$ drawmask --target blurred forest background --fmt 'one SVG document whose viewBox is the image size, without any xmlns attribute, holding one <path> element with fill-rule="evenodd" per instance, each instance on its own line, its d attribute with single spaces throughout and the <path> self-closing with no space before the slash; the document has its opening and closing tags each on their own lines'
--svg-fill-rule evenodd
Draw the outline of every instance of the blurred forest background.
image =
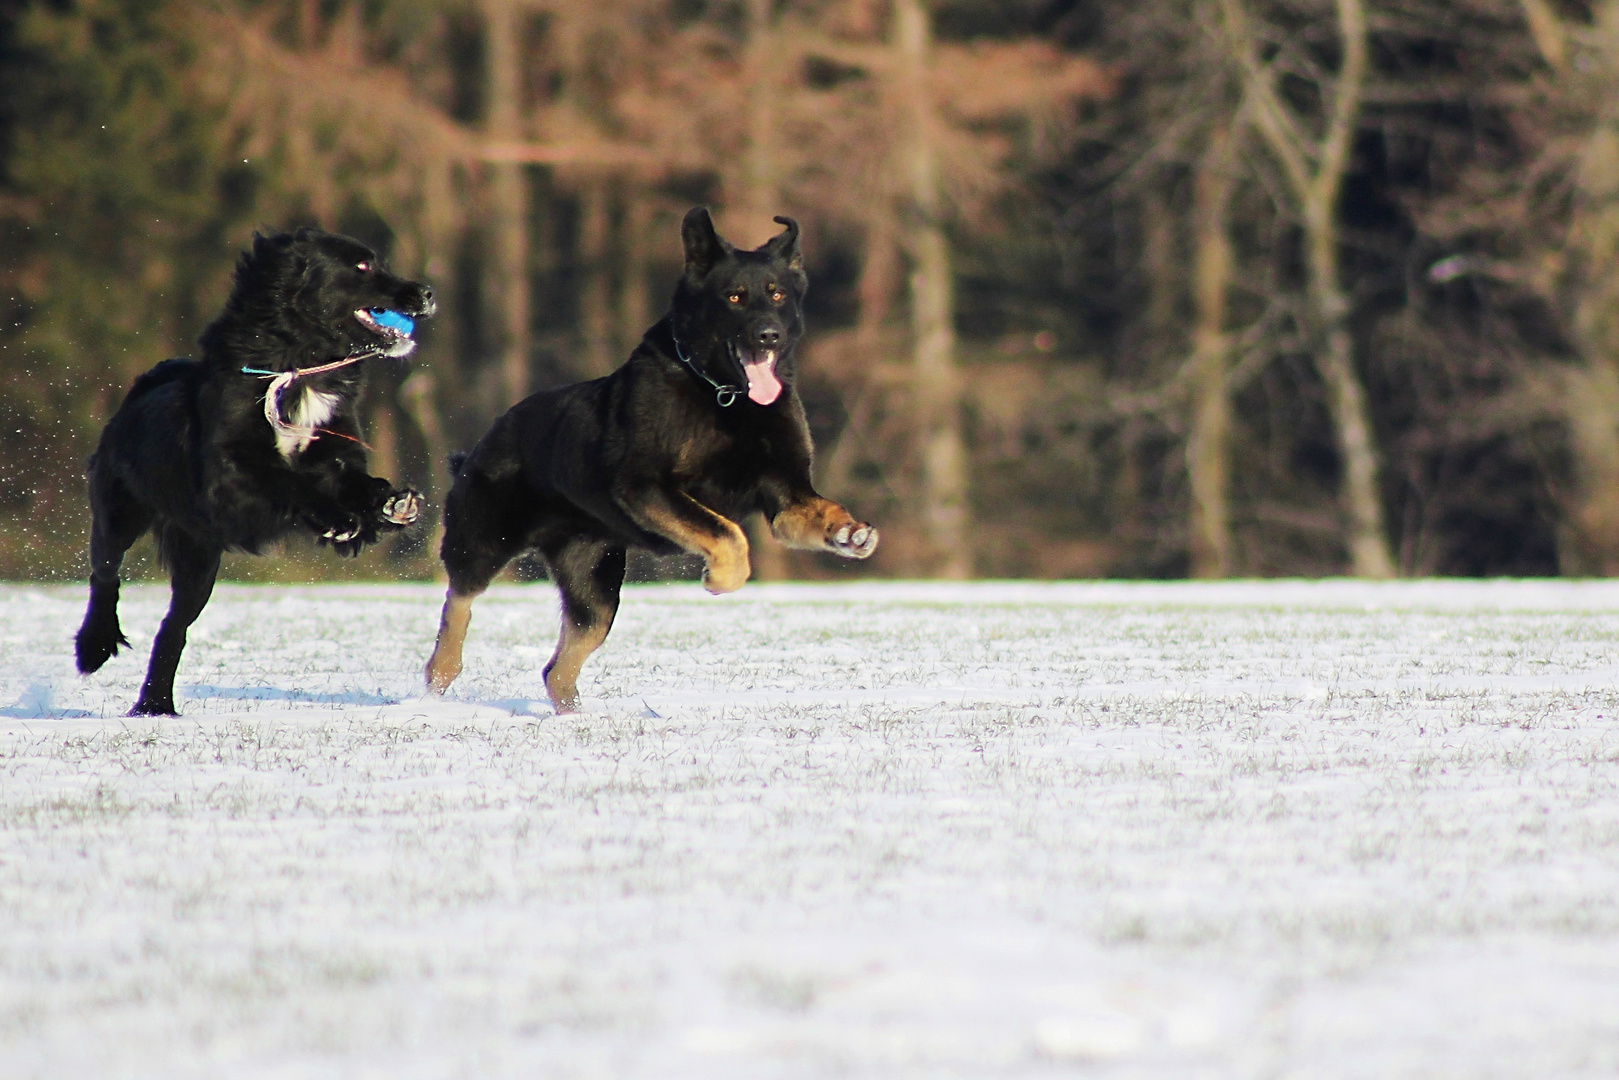
<svg viewBox="0 0 1619 1080">
<path fill-rule="evenodd" d="M 493 417 L 528 391 L 609 372 L 663 309 L 680 265 L 678 217 L 707 202 L 730 240 L 756 246 L 785 212 L 805 225 L 812 331 L 800 353 L 801 384 L 818 442 L 818 485 L 884 529 L 873 571 L 898 576 L 1613 575 L 1619 560 L 1619 0 L 205 0 L 0 0 L 0 577 L 78 576 L 86 543 L 82 462 L 133 377 L 167 355 L 182 355 L 223 300 L 233 259 L 256 229 L 312 222 L 366 239 L 439 290 L 442 308 L 409 366 L 376 362 L 367 412 L 375 469 L 443 498 L 446 451 L 470 446 Z M 423 576 L 432 572 L 426 535 L 366 556 L 361 574 Z M 850 570 L 756 541 L 758 577 L 831 576 Z M 330 557 L 236 566 L 238 573 L 352 573 Z"/>
</svg>

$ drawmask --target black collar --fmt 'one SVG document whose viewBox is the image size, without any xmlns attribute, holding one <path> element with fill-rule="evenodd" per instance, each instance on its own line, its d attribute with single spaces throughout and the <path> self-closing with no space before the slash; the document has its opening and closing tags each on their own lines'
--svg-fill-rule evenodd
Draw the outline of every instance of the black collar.
<svg viewBox="0 0 1619 1080">
<path fill-rule="evenodd" d="M 734 385 L 721 384 L 700 369 L 685 355 L 671 322 L 669 332 L 675 353 L 680 362 L 715 390 L 715 400 L 721 408 L 729 407 L 742 395 L 742 388 Z"/>
</svg>

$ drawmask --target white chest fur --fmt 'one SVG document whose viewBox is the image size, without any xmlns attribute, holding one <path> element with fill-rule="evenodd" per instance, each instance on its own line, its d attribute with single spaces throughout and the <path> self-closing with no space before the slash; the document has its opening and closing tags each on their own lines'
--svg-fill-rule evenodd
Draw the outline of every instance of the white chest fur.
<svg viewBox="0 0 1619 1080">
<path fill-rule="evenodd" d="M 305 450 L 315 437 L 313 430 L 330 421 L 337 411 L 342 399 L 339 395 L 307 389 L 298 389 L 282 399 L 283 415 L 292 427 L 303 430 L 276 430 L 277 448 L 284 460 L 291 461 L 294 455 Z"/>
</svg>

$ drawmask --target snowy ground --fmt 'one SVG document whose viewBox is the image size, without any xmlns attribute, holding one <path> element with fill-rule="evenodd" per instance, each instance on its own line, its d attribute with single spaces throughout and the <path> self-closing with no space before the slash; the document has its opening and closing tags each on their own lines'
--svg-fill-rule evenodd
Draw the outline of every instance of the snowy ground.
<svg viewBox="0 0 1619 1080">
<path fill-rule="evenodd" d="M 72 674 L 68 643 L 83 608 L 81 589 L 0 586 L 0 1075 L 10 1078 L 465 1078 L 1534 1077 L 1613 1076 L 1619 1054 L 1619 583 L 754 586 L 720 600 L 687 586 L 630 588 L 615 632 L 581 679 L 586 713 L 552 717 L 537 676 L 554 638 L 549 585 L 499 587 L 476 606 L 466 673 L 445 702 L 420 700 L 418 675 L 436 625 L 439 591 L 425 587 L 222 587 L 198 624 L 180 673 L 180 720 L 126 719 L 165 595 L 155 587 L 127 589 L 123 622 L 137 648 L 88 681 Z"/>
</svg>

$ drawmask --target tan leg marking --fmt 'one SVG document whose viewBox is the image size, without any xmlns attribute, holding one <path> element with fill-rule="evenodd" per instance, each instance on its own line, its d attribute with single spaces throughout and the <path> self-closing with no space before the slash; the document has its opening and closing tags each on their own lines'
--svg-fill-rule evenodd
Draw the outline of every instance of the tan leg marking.
<svg viewBox="0 0 1619 1080">
<path fill-rule="evenodd" d="M 812 550 L 829 550 L 848 558 L 865 559 L 875 551 L 878 541 L 878 533 L 874 526 L 855 520 L 841 505 L 815 495 L 804 502 L 788 507 L 777 514 L 771 523 L 772 532 L 782 543 L 790 547 Z"/>
<path fill-rule="evenodd" d="M 559 714 L 577 711 L 580 701 L 577 689 L 577 678 L 586 660 L 606 640 L 609 625 L 599 625 L 583 628 L 578 627 L 564 614 L 562 618 L 561 634 L 555 651 L 545 670 L 544 678 L 547 690 L 554 707 Z"/>
<path fill-rule="evenodd" d="M 469 624 L 472 604 L 477 594 L 461 595 L 449 591 L 442 611 L 440 628 L 435 647 L 426 667 L 427 688 L 436 693 L 443 693 L 462 671 L 462 649 Z"/>
<path fill-rule="evenodd" d="M 658 533 L 669 538 L 686 550 L 703 556 L 706 562 L 703 582 L 706 589 L 715 595 L 731 592 L 743 587 L 751 572 L 747 537 L 739 525 L 692 500 L 687 501 L 708 517 L 721 533 L 719 538 L 694 529 L 668 512 L 645 512 L 646 518 Z"/>
<path fill-rule="evenodd" d="M 751 566 L 747 538 L 740 526 L 728 519 L 719 518 L 727 528 L 727 535 L 725 539 L 711 545 L 709 550 L 705 552 L 706 565 L 703 580 L 705 588 L 713 594 L 721 594 L 739 590 L 751 575 Z"/>
</svg>

